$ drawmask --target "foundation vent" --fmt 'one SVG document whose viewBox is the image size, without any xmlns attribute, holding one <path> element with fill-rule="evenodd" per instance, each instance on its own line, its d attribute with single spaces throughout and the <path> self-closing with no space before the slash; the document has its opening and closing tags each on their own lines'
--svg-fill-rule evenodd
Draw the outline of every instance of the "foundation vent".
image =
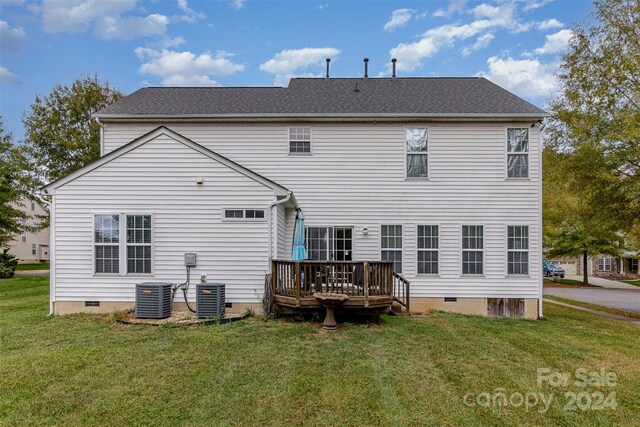
<svg viewBox="0 0 640 427">
<path fill-rule="evenodd" d="M 100 307 L 100 301 L 85 301 L 85 307 Z"/>
<path fill-rule="evenodd" d="M 457 302 L 457 297 L 445 297 L 444 300 L 444 302 Z"/>
</svg>

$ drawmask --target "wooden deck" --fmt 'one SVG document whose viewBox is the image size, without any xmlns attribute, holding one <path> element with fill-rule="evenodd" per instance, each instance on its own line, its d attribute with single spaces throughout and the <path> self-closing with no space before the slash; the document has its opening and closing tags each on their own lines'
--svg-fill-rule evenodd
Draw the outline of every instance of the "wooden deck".
<svg viewBox="0 0 640 427">
<path fill-rule="evenodd" d="M 394 300 L 409 311 L 409 282 L 400 275 L 393 271 L 393 263 L 385 261 L 308 261 L 272 260 L 271 289 L 276 309 L 318 309 L 322 308 L 313 295 L 317 292 L 331 292 L 349 295 L 349 299 L 341 307 L 347 309 L 370 310 L 377 310 L 382 311 L 390 308 Z"/>
</svg>

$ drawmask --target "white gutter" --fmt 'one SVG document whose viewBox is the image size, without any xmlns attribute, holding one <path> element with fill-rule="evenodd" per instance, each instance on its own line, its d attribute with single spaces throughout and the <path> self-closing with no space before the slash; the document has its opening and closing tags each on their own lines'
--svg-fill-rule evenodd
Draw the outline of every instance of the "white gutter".
<svg viewBox="0 0 640 427">
<path fill-rule="evenodd" d="M 274 206 L 286 203 L 292 198 L 292 194 L 290 190 L 284 199 L 276 200 L 269 204 L 267 211 L 268 219 L 268 252 L 269 268 L 269 272 L 271 272 L 271 264 L 273 249 L 272 247 L 273 237 L 272 210 Z"/>
</svg>

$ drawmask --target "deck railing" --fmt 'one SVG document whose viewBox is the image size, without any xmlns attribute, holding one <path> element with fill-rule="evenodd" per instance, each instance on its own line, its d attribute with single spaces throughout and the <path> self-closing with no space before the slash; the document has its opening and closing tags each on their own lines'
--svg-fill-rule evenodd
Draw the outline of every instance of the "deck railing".
<svg viewBox="0 0 640 427">
<path fill-rule="evenodd" d="M 273 295 L 280 295 L 293 297 L 299 302 L 302 297 L 311 296 L 317 292 L 334 292 L 354 296 L 364 297 L 366 307 L 370 296 L 388 296 L 393 297 L 400 296 L 396 299 L 407 307 L 409 293 L 408 288 L 410 282 L 393 272 L 393 262 L 389 261 L 307 261 L 273 260 L 272 265 L 271 284 Z"/>
</svg>

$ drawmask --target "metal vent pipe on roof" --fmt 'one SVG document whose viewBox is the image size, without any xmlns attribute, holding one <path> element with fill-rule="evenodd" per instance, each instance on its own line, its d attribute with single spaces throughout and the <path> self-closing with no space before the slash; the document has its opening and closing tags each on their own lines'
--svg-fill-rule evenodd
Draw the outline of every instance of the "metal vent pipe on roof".
<svg viewBox="0 0 640 427">
<path fill-rule="evenodd" d="M 330 63 L 331 59 L 330 58 L 326 58 L 326 79 L 329 79 L 330 77 Z"/>
<path fill-rule="evenodd" d="M 369 58 L 364 58 L 364 78 L 367 79 L 368 77 L 368 66 Z"/>
<path fill-rule="evenodd" d="M 395 79 L 396 77 L 396 64 L 397 60 L 396 58 L 392 58 L 391 60 L 392 64 L 392 78 Z"/>
</svg>

